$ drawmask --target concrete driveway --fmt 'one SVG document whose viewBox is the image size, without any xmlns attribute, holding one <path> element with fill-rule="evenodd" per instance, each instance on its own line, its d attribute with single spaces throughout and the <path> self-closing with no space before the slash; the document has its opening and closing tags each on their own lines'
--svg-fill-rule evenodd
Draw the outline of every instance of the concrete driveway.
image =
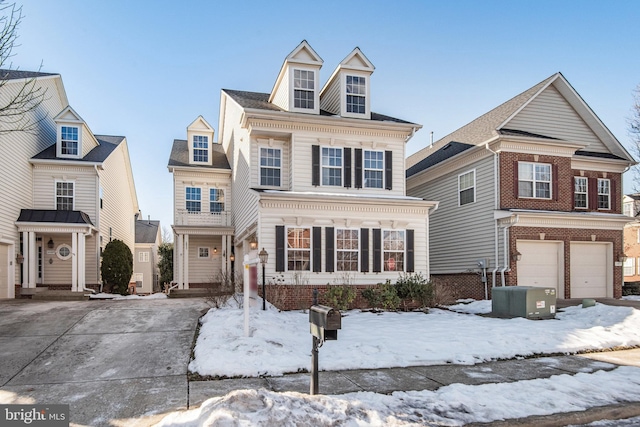
<svg viewBox="0 0 640 427">
<path fill-rule="evenodd" d="M 208 306 L 203 299 L 134 299 L 136 300 L 70 302 L 0 301 L 0 404 L 17 403 L 70 404 L 71 425 L 88 426 L 123 426 L 148 425 L 161 419 L 164 413 L 187 408 L 188 396 L 187 368 L 198 318 Z"/>
</svg>

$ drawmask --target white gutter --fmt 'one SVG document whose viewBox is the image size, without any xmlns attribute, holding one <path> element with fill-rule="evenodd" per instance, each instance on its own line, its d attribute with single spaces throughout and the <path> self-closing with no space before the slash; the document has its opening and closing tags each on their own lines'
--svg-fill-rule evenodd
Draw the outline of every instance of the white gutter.
<svg viewBox="0 0 640 427">
<path fill-rule="evenodd" d="M 492 288 L 496 286 L 497 276 L 497 272 L 499 269 L 498 260 L 499 254 L 499 250 L 498 248 L 499 244 L 498 237 L 499 239 L 498 226 L 498 221 L 496 218 L 494 226 L 494 251 L 495 267 L 492 271 Z M 498 152 L 494 151 L 489 148 L 489 142 L 485 143 L 485 148 L 489 151 L 494 154 L 494 209 L 498 210 L 499 206 L 498 193 Z M 488 299 L 488 285 L 489 284 L 485 283 L 485 299 Z"/>
<path fill-rule="evenodd" d="M 93 293 L 91 294 L 95 293 L 95 290 L 88 288 L 84 285 L 83 286 L 82 291 L 85 291 Z M 88 232 L 83 234 L 83 238 L 85 238 L 85 239 L 92 234 L 90 228 Z M 84 265 L 83 268 L 83 273 L 86 280 L 86 273 Z M 85 250 L 85 267 L 86 265 L 86 248 Z"/>
</svg>

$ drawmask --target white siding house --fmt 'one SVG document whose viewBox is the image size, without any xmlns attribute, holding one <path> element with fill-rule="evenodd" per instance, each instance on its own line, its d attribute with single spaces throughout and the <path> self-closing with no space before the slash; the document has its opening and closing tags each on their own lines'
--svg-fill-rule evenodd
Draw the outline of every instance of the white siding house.
<svg viewBox="0 0 640 427">
<path fill-rule="evenodd" d="M 158 261 L 158 248 L 161 243 L 161 230 L 159 221 L 138 219 L 135 223 L 135 251 L 133 254 L 133 272 L 136 289 L 136 293 L 141 294 L 150 294 L 157 291 L 160 291 Z"/>
<path fill-rule="evenodd" d="M 5 202 L 0 209 L 1 244 L 6 245 L 0 252 L 0 298 L 11 298 L 35 293 L 45 289 L 83 291 L 89 288 L 98 290 L 101 280 L 99 272 L 101 250 L 112 237 L 122 239 L 133 250 L 134 237 L 133 220 L 138 208 L 125 137 L 94 135 L 81 117 L 68 104 L 60 76 L 41 73 L 19 72 L 1 72 L 7 83 L 0 91 L 0 98 L 5 97 L 4 91 L 20 84 L 26 78 L 34 79 L 35 86 L 47 89 L 45 100 L 34 113 L 38 126 L 34 133 L 10 132 L 0 139 L 1 161 L 9 159 L 0 172 L 2 197 Z"/>
</svg>

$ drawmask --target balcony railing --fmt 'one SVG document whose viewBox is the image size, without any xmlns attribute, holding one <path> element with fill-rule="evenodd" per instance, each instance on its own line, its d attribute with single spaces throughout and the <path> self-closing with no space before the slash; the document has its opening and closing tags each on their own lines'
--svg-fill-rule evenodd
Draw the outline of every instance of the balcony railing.
<svg viewBox="0 0 640 427">
<path fill-rule="evenodd" d="M 184 209 L 177 210 L 176 219 L 176 225 L 187 226 L 218 226 L 222 227 L 227 226 L 231 226 L 231 215 L 229 211 L 217 212 L 191 212 Z"/>
</svg>

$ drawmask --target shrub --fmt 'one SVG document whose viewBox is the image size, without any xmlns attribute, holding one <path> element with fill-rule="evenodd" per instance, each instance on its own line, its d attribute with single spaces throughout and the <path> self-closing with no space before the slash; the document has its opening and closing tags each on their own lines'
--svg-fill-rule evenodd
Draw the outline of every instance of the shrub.
<svg viewBox="0 0 640 427">
<path fill-rule="evenodd" d="M 367 302 L 370 307 L 375 310 L 382 308 L 382 294 L 380 289 L 378 284 L 378 286 L 364 289 L 361 293 L 363 297 Z"/>
<path fill-rule="evenodd" d="M 159 261 L 157 265 L 159 269 L 160 276 L 159 280 L 161 288 L 164 289 L 164 285 L 173 282 L 173 243 L 162 243 L 158 248 Z"/>
<path fill-rule="evenodd" d="M 323 296 L 327 304 L 332 307 L 338 309 L 342 311 L 347 310 L 349 305 L 356 298 L 356 293 L 352 286 L 345 285 L 341 286 L 331 285 L 327 285 L 327 288 Z"/>
<path fill-rule="evenodd" d="M 133 257 L 130 249 L 123 241 L 115 239 L 107 244 L 103 252 L 101 268 L 101 274 L 103 282 L 107 290 L 125 295 L 128 293 L 128 287 L 133 271 Z"/>
<path fill-rule="evenodd" d="M 387 280 L 385 284 L 378 285 L 380 289 L 382 305 L 385 310 L 392 311 L 396 311 L 401 303 L 401 298 L 398 296 L 396 287 L 390 283 L 390 280 Z"/>
<path fill-rule="evenodd" d="M 434 293 L 433 284 L 423 277 L 421 273 L 408 273 L 406 274 L 401 274 L 395 285 L 398 295 L 403 301 L 405 305 L 405 309 L 408 302 L 413 302 L 418 303 L 421 307 L 433 305 Z"/>
</svg>

